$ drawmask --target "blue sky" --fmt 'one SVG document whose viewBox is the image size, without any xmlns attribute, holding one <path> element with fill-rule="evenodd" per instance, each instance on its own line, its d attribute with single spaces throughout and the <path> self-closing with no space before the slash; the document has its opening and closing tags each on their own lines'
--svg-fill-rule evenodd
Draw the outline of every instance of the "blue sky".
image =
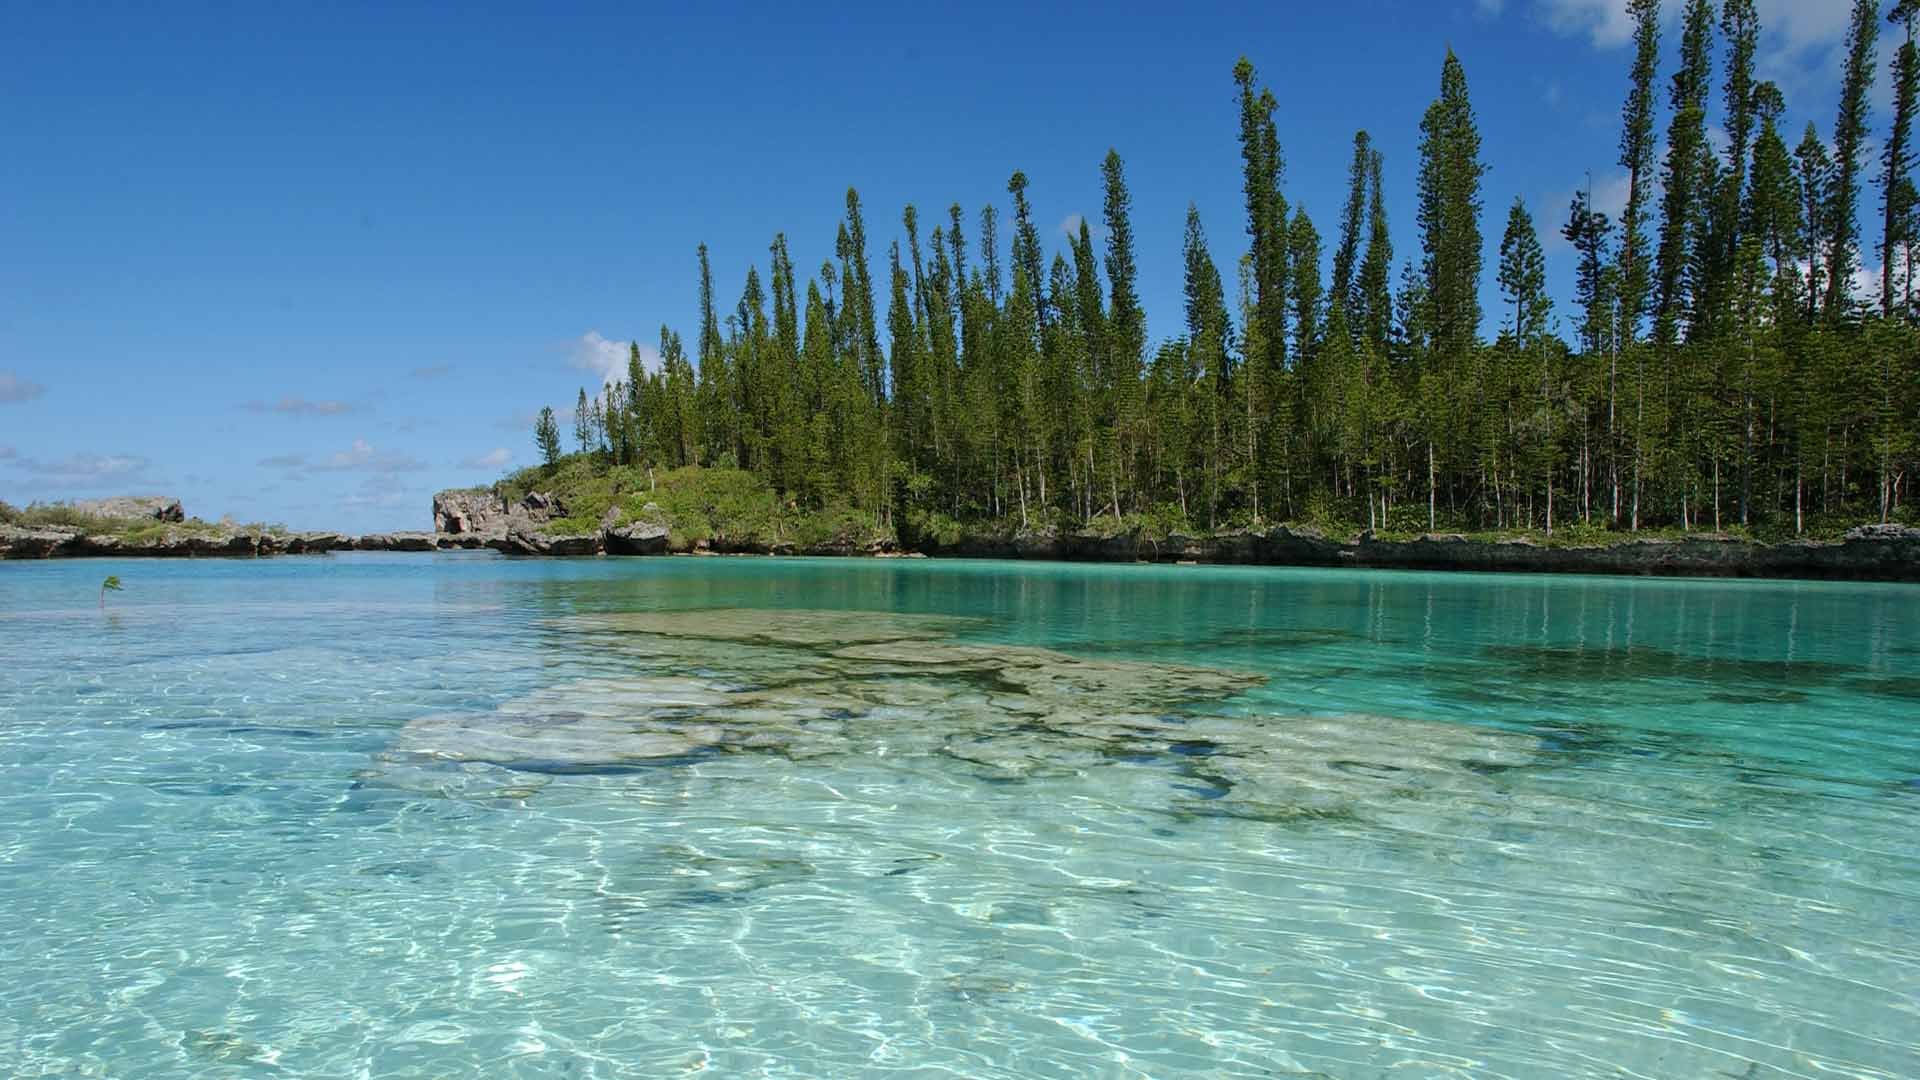
<svg viewBox="0 0 1920 1080">
<path fill-rule="evenodd" d="M 929 224 L 951 203 L 1005 205 L 1008 173 L 1022 168 L 1051 253 L 1076 214 L 1099 217 L 1099 161 L 1110 145 L 1126 158 L 1150 334 L 1180 330 L 1180 237 L 1189 200 L 1198 205 L 1225 273 L 1245 245 L 1231 64 L 1245 52 L 1277 94 L 1289 200 L 1304 202 L 1331 243 L 1354 130 L 1366 127 L 1382 149 L 1398 258 L 1417 252 L 1412 206 L 1417 128 L 1449 44 L 1463 57 L 1484 138 L 1489 269 L 1509 202 L 1523 196 L 1541 227 L 1556 295 L 1570 291 L 1571 257 L 1556 231 L 1589 169 L 1601 207 L 1615 211 L 1623 189 L 1614 162 L 1628 59 L 1623 0 L 1346 0 L 1338 4 L 966 6 L 944 14 L 893 4 L 741 7 L 655 14 L 636 4 L 469 6 L 459 12 L 407 5 L 32 5 L 13 0 L 0 41 L 0 499 L 15 502 L 150 491 L 181 495 L 192 514 L 351 530 L 426 527 L 432 490 L 487 481 L 532 458 L 531 415 L 543 403 L 563 408 L 635 337 L 650 348 L 663 321 L 692 336 L 698 243 L 708 243 L 723 304 L 783 230 L 802 274 L 828 258 L 846 187 L 862 191 L 877 271 L 909 201 Z M 1793 141 L 1809 118 L 1830 133 L 1847 5 L 1843 0 L 1763 0 L 1762 74 L 1783 86 Z M 1885 127 L 1884 71 L 1874 126 Z"/>
</svg>

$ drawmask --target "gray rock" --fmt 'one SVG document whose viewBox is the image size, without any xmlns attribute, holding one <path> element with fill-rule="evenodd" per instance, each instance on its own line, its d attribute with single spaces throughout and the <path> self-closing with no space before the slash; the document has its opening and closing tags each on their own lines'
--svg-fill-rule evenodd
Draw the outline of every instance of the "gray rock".
<svg viewBox="0 0 1920 1080">
<path fill-rule="evenodd" d="M 642 522 L 633 523 L 605 529 L 603 535 L 604 548 L 609 555 L 658 555 L 668 553 L 669 531 L 665 526 Z"/>
<path fill-rule="evenodd" d="M 25 528 L 0 522 L 0 558 L 20 559 L 33 558 L 45 558 L 64 553 L 60 549 L 80 536 L 79 531 L 71 529 Z"/>
<path fill-rule="evenodd" d="M 155 520 L 165 522 L 182 522 L 186 518 L 181 503 L 177 498 L 161 496 L 121 496 L 117 497 L 78 501 L 71 504 L 75 511 L 94 517 L 118 520 Z"/>
<path fill-rule="evenodd" d="M 408 551 L 412 552 L 437 550 L 435 534 L 419 532 L 396 532 L 392 533 L 377 533 L 360 536 L 353 541 L 354 550 L 393 551 Z"/>
<path fill-rule="evenodd" d="M 1849 530 L 1844 536 L 1844 541 L 1887 541 L 1920 542 L 1920 528 L 1890 523 L 1860 525 Z"/>
<path fill-rule="evenodd" d="M 487 549 L 515 552 L 522 550 L 509 539 L 514 531 L 536 533 L 539 526 L 565 513 L 560 500 L 548 492 L 530 492 L 519 501 L 509 504 L 493 491 L 486 489 L 453 489 L 436 493 L 431 504 L 437 545 L 442 548 Z"/>
<path fill-rule="evenodd" d="M 432 498 L 432 512 L 435 532 L 455 536 L 504 532 L 508 509 L 502 500 L 491 491 L 483 489 L 458 489 L 437 492 Z"/>
<path fill-rule="evenodd" d="M 320 531 L 295 533 L 274 539 L 279 550 L 287 554 L 314 554 L 353 549 L 353 539 L 340 533 Z"/>
<path fill-rule="evenodd" d="M 561 537 L 551 536 L 526 526 L 516 525 L 506 535 L 506 550 L 514 554 L 544 556 L 579 556 L 600 554 L 603 536 L 599 533 Z"/>
</svg>

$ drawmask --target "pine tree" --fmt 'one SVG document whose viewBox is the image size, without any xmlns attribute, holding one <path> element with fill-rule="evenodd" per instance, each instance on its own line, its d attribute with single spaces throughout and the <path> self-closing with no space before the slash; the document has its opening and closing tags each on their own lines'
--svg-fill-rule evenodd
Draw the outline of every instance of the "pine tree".
<svg viewBox="0 0 1920 1080">
<path fill-rule="evenodd" d="M 926 433 L 922 406 L 923 396 L 920 386 L 921 344 L 911 299 L 912 283 L 896 242 L 889 250 L 890 292 L 888 318 L 890 365 L 894 380 L 895 435 L 899 443 L 894 452 L 900 460 L 912 463 L 923 460 Z"/>
<path fill-rule="evenodd" d="M 1656 342 L 1672 345 L 1691 313 L 1686 276 L 1704 208 L 1703 171 L 1710 154 L 1706 138 L 1706 101 L 1711 59 L 1712 8 L 1709 0 L 1688 0 L 1682 33 L 1680 70 L 1674 75 L 1669 102 L 1673 113 L 1667 136 L 1667 158 L 1663 168 L 1661 218 L 1656 258 L 1654 312 Z"/>
<path fill-rule="evenodd" d="M 1110 460 L 1115 516 L 1121 514 L 1119 478 L 1133 467 L 1128 457 L 1136 451 L 1137 395 L 1145 345 L 1145 317 L 1136 292 L 1136 269 L 1131 220 L 1131 198 L 1126 186 L 1122 158 L 1111 148 L 1102 164 L 1104 192 L 1103 215 L 1107 236 L 1105 266 L 1109 288 L 1105 349 L 1106 369 L 1101 378 L 1107 402 L 1106 414 L 1113 431 L 1114 460 Z"/>
<path fill-rule="evenodd" d="M 1559 420 L 1555 399 L 1557 391 L 1551 365 L 1552 352 L 1547 343 L 1551 302 L 1546 292 L 1545 259 L 1532 218 L 1522 199 L 1516 197 L 1511 207 L 1499 251 L 1498 283 L 1511 311 L 1506 323 L 1506 348 L 1524 367 L 1505 380 L 1508 399 L 1507 459 L 1515 472 L 1520 457 L 1527 456 L 1526 475 L 1539 476 L 1544 490 L 1543 517 L 1546 530 L 1551 534 Z M 1519 514 L 1518 496 L 1527 482 L 1515 475 L 1515 514 Z M 1530 389 L 1523 397 L 1522 386 Z"/>
<path fill-rule="evenodd" d="M 1915 108 L 1920 102 L 1920 51 L 1915 42 L 1915 22 L 1920 19 L 1920 0 L 1898 0 L 1888 15 L 1889 22 L 1905 26 L 1905 35 L 1892 64 L 1894 111 L 1889 138 L 1882 154 L 1884 170 L 1881 180 L 1883 219 L 1881 247 L 1882 270 L 1881 313 L 1890 318 L 1898 311 L 1904 318 L 1913 316 L 1909 299 L 1914 268 L 1903 255 L 1913 241 L 1912 221 L 1919 198 L 1910 174 L 1913 162 L 1911 143 Z M 1895 267 L 1898 263 L 1906 284 L 1897 289 Z"/>
<path fill-rule="evenodd" d="M 1590 192 L 1583 189 L 1575 194 L 1569 209 L 1569 218 L 1561 233 L 1577 254 L 1575 298 L 1582 311 L 1578 332 L 1581 350 L 1590 355 L 1601 355 L 1610 350 L 1614 298 L 1610 293 L 1606 259 L 1611 226 L 1606 215 L 1592 208 Z"/>
<path fill-rule="evenodd" d="M 1370 151 L 1368 167 L 1369 187 L 1368 244 L 1359 275 L 1359 325 L 1369 346 L 1378 354 L 1384 356 L 1394 320 L 1394 306 L 1390 282 L 1393 251 L 1382 186 L 1383 158 L 1381 151 Z"/>
<path fill-rule="evenodd" d="M 1769 82 L 1755 87 L 1754 96 L 1761 130 L 1755 140 L 1751 175 L 1745 202 L 1745 234 L 1757 241 L 1764 256 L 1771 260 L 1778 320 L 1785 321 L 1797 313 L 1800 275 L 1798 262 L 1802 249 L 1802 205 L 1794 158 L 1781 137 L 1777 122 L 1785 106 L 1778 88 Z"/>
<path fill-rule="evenodd" d="M 1443 357 L 1456 362 L 1462 360 L 1475 344 L 1481 313 L 1478 291 L 1482 259 L 1479 223 L 1481 178 L 1485 170 L 1479 159 L 1480 141 L 1469 98 L 1464 71 L 1456 55 L 1449 48 L 1443 65 L 1440 94 L 1423 118 L 1417 219 L 1422 233 L 1423 260 L 1434 345 Z"/>
<path fill-rule="evenodd" d="M 538 416 L 535 427 L 536 445 L 542 461 L 546 466 L 551 467 L 557 464 L 562 454 L 559 431 L 552 407 L 543 407 Z"/>
<path fill-rule="evenodd" d="M 1446 432 L 1462 420 L 1461 410 L 1452 400 L 1469 396 L 1481 311 L 1478 289 L 1483 260 L 1479 223 L 1481 178 L 1485 170 L 1479 159 L 1480 141 L 1469 98 L 1464 69 L 1450 48 L 1443 63 L 1440 94 L 1422 118 L 1417 218 L 1422 234 L 1425 322 L 1433 367 L 1422 370 L 1421 406 L 1427 410 L 1424 438 L 1428 467 L 1428 525 L 1433 528 L 1437 517 L 1438 450 L 1451 442 Z"/>
<path fill-rule="evenodd" d="M 1295 206 L 1289 229 L 1289 249 L 1292 272 L 1290 295 L 1293 306 L 1292 322 L 1295 335 L 1294 362 L 1296 367 L 1310 364 L 1318 349 L 1322 335 L 1323 287 L 1320 276 L 1321 240 L 1304 205 Z"/>
<path fill-rule="evenodd" d="M 1831 280 L 1835 269 L 1830 257 L 1836 252 L 1835 223 L 1832 219 L 1833 201 L 1829 194 L 1834 185 L 1833 163 L 1813 124 L 1809 122 L 1795 152 L 1797 181 L 1801 204 L 1802 240 L 1800 256 L 1808 268 L 1806 287 L 1807 317 L 1809 321 L 1818 317 L 1823 296 L 1828 296 L 1823 284 Z"/>
<path fill-rule="evenodd" d="M 1200 381 L 1194 413 L 1197 435 L 1204 442 L 1207 466 L 1203 491 L 1209 530 L 1217 526 L 1230 441 L 1227 426 L 1231 413 L 1230 355 L 1232 329 L 1220 275 L 1211 257 L 1197 206 L 1189 204 L 1183 250 L 1185 266 L 1186 329 L 1191 353 Z"/>
<path fill-rule="evenodd" d="M 1236 63 L 1233 74 L 1240 93 L 1240 136 L 1243 164 L 1243 189 L 1247 211 L 1253 286 L 1254 319 L 1262 331 L 1251 339 L 1262 343 L 1263 354 L 1248 357 L 1256 369 L 1277 371 L 1285 366 L 1288 270 L 1287 257 L 1288 208 L 1279 188 L 1283 167 L 1273 114 L 1277 104 L 1270 90 L 1254 91 L 1255 69 L 1244 55 Z"/>
<path fill-rule="evenodd" d="M 1350 313 L 1358 306 L 1355 301 L 1355 276 L 1359 254 L 1360 235 L 1367 206 L 1367 186 L 1370 173 L 1372 153 L 1369 134 L 1363 130 L 1355 133 L 1353 155 L 1349 168 L 1349 191 L 1341 223 L 1341 229 L 1333 260 L 1331 285 L 1329 293 L 1329 321 L 1344 330 L 1351 328 Z"/>
<path fill-rule="evenodd" d="M 1506 321 L 1506 331 L 1526 346 L 1535 343 L 1547 333 L 1546 319 L 1551 305 L 1546 293 L 1544 253 L 1539 242 L 1533 220 L 1521 198 L 1516 197 L 1511 207 L 1501 244 L 1498 280 L 1506 301 L 1513 307 Z"/>
<path fill-rule="evenodd" d="M 1623 128 L 1619 164 L 1629 172 L 1629 191 L 1621 222 L 1620 263 L 1620 331 L 1624 345 L 1636 342 L 1651 280 L 1643 228 L 1647 202 L 1653 184 L 1654 140 L 1654 113 L 1653 80 L 1658 62 L 1660 0 L 1629 0 L 1628 9 L 1634 23 L 1635 60 L 1630 73 L 1630 91 L 1623 109 Z M 1616 482 L 1614 515 L 1618 516 L 1618 491 Z"/>
<path fill-rule="evenodd" d="M 1727 69 L 1723 89 L 1726 113 L 1727 164 L 1710 196 L 1712 203 L 1709 228 L 1697 251 L 1695 277 L 1702 295 L 1696 316 L 1707 325 L 1718 319 L 1738 268 L 1748 167 L 1758 109 L 1753 71 L 1759 31 L 1758 17 L 1753 0 L 1725 0 L 1719 23 L 1728 48 Z"/>
<path fill-rule="evenodd" d="M 1038 324 L 1043 327 L 1047 320 L 1046 301 L 1043 286 L 1045 280 L 1040 240 L 1025 193 L 1028 183 L 1025 173 L 1016 170 L 1009 179 L 1008 192 L 1013 197 L 1015 210 L 1015 230 L 1013 256 L 1016 272 L 1024 270 Z"/>
<path fill-rule="evenodd" d="M 737 463 L 741 452 L 736 414 L 733 408 L 734 390 L 732 386 L 716 311 L 708 249 L 704 243 L 698 246 L 700 327 L 697 350 L 699 405 L 703 428 L 708 439 L 704 452 L 706 463 L 717 464 L 723 458 Z"/>
<path fill-rule="evenodd" d="M 1856 0 L 1846 47 L 1847 58 L 1842 81 L 1839 111 L 1834 130 L 1834 170 L 1825 214 L 1829 255 L 1825 310 L 1830 321 L 1846 317 L 1852 309 L 1853 274 L 1859 267 L 1859 228 L 1857 210 L 1869 116 L 1868 95 L 1872 79 L 1878 23 L 1878 0 Z"/>
<path fill-rule="evenodd" d="M 883 355 L 879 345 L 872 285 L 866 250 L 866 236 L 860 200 L 857 190 L 849 188 L 846 195 L 845 243 L 840 255 L 850 275 L 844 283 L 844 313 L 849 319 L 860 381 L 872 402 L 877 406 L 884 403 L 886 380 Z"/>
<path fill-rule="evenodd" d="M 591 449 L 594 440 L 592 423 L 587 394 L 582 386 L 578 393 L 576 406 L 574 412 L 574 431 L 578 452 L 585 453 Z"/>
</svg>

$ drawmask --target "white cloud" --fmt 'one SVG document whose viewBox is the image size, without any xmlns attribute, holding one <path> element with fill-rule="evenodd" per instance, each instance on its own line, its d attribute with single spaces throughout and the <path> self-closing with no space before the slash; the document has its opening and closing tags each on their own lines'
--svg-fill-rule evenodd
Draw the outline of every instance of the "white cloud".
<svg viewBox="0 0 1920 1080">
<path fill-rule="evenodd" d="M 426 463 L 403 454 L 379 451 L 363 439 L 356 439 L 348 450 L 337 452 L 310 466 L 313 470 L 330 471 L 364 471 L 382 473 L 424 470 Z"/>
<path fill-rule="evenodd" d="M 1877 310 L 1881 295 L 1883 266 L 1862 266 L 1855 269 L 1852 275 L 1853 295 L 1856 299 L 1869 304 Z"/>
<path fill-rule="evenodd" d="M 513 457 L 512 452 L 503 447 L 494 449 L 484 454 L 465 459 L 461 464 L 466 468 L 483 469 L 498 469 L 510 463 Z"/>
<path fill-rule="evenodd" d="M 1623 44 L 1631 40 L 1633 25 L 1627 10 L 1626 0 L 1538 0 L 1539 14 L 1552 29 L 1567 36 L 1588 35 L 1595 46 L 1609 48 Z"/>
<path fill-rule="evenodd" d="M 1494 18 L 1501 14 L 1505 5 L 1505 0 L 1475 0 L 1476 13 L 1483 18 Z"/>
<path fill-rule="evenodd" d="M 340 415 L 356 411 L 356 405 L 336 400 L 311 401 L 297 395 L 287 395 L 272 403 L 257 400 L 247 402 L 243 407 L 252 412 L 273 412 L 291 415 L 314 415 L 329 416 Z"/>
<path fill-rule="evenodd" d="M 1756 9 L 1763 35 L 1776 38 L 1781 47 L 1791 52 L 1839 42 L 1844 39 L 1850 18 L 1852 6 L 1840 0 L 1756 0 Z"/>
<path fill-rule="evenodd" d="M 607 339 L 596 330 L 590 330 L 569 345 L 569 367 L 594 373 L 602 386 L 625 380 L 627 376 L 630 342 Z M 643 368 L 649 372 L 657 372 L 661 366 L 661 359 L 656 348 L 641 343 L 639 350 Z"/>
<path fill-rule="evenodd" d="M 1058 231 L 1064 236 L 1070 238 L 1077 238 L 1083 219 L 1082 215 L 1075 213 L 1067 215 L 1058 225 Z"/>
<path fill-rule="evenodd" d="M 0 403 L 16 403 L 31 400 L 44 394 L 46 388 L 41 384 L 24 379 L 9 371 L 0 371 Z"/>
<path fill-rule="evenodd" d="M 1840 0 L 1757 0 L 1756 7 L 1762 34 L 1762 54 L 1759 65 L 1764 77 L 1772 60 L 1798 67 L 1802 61 L 1826 59 L 1800 56 L 1808 50 L 1831 46 L 1844 38 L 1852 6 Z M 1614 48 L 1631 41 L 1633 27 L 1626 0 L 1535 0 L 1535 9 L 1542 20 L 1555 31 L 1570 36 L 1586 35 L 1596 47 Z M 1671 31 L 1678 23 L 1683 5 L 1671 2 L 1663 6 L 1662 72 L 1675 45 Z M 1487 3 L 1478 4 L 1481 14 L 1489 14 Z M 1500 5 L 1495 3 L 1493 13 L 1497 14 Z"/>
</svg>

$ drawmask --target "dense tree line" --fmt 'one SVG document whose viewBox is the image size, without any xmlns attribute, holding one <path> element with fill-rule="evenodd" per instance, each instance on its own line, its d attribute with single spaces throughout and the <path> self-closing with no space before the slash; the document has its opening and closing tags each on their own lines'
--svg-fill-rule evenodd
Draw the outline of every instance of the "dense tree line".
<svg viewBox="0 0 1920 1080">
<path fill-rule="evenodd" d="M 760 475 L 800 507 L 850 506 L 906 526 L 936 520 L 1058 526 L 1143 515 L 1195 530 L 1285 520 L 1364 523 L 1371 528 L 1749 527 L 1799 533 L 1816 523 L 1901 517 L 1916 456 L 1920 339 L 1913 270 L 1920 233 L 1910 134 L 1920 78 L 1914 33 L 1920 0 L 1895 3 L 1894 109 L 1878 163 L 1866 160 L 1881 5 L 1855 0 L 1831 144 L 1811 124 L 1790 148 L 1781 90 L 1753 75 L 1759 24 L 1753 0 L 1684 0 L 1677 69 L 1663 99 L 1654 82 L 1662 38 L 1659 0 L 1630 0 L 1636 30 L 1618 150 L 1629 193 L 1618 223 L 1578 193 L 1557 226 L 1577 255 L 1573 311 L 1554 314 L 1535 211 L 1514 198 L 1497 228 L 1497 297 L 1481 298 L 1487 172 L 1463 63 L 1449 50 L 1420 129 L 1416 213 L 1421 249 L 1396 269 L 1382 190 L 1383 158 L 1365 131 L 1353 137 L 1346 200 L 1328 238 L 1286 195 L 1274 97 L 1244 58 L 1234 68 L 1245 203 L 1246 250 L 1222 274 L 1196 208 L 1186 210 L 1184 334 L 1147 341 L 1124 161 L 1113 151 L 1103 160 L 1103 240 L 1085 222 L 1050 259 L 1035 226 L 1024 173 L 1009 177 L 1010 220 L 993 204 L 970 216 L 957 204 L 923 236 L 916 208 L 904 209 L 901 241 L 871 252 L 864 205 L 850 189 L 834 253 L 801 287 L 782 235 L 724 315 L 701 247 L 699 329 L 691 357 L 677 332 L 661 328 L 657 371 L 632 350 L 627 378 L 576 402 L 575 444 L 620 465 L 734 465 Z M 1856 286 L 1866 255 L 1859 219 L 1870 186 L 1879 189 L 1878 288 Z M 550 410 L 537 435 L 548 462 L 562 451 Z M 1664 159 L 1655 161 L 1660 114 L 1666 115 Z M 1724 151 L 1706 137 L 1710 121 L 1726 132 Z"/>
</svg>

